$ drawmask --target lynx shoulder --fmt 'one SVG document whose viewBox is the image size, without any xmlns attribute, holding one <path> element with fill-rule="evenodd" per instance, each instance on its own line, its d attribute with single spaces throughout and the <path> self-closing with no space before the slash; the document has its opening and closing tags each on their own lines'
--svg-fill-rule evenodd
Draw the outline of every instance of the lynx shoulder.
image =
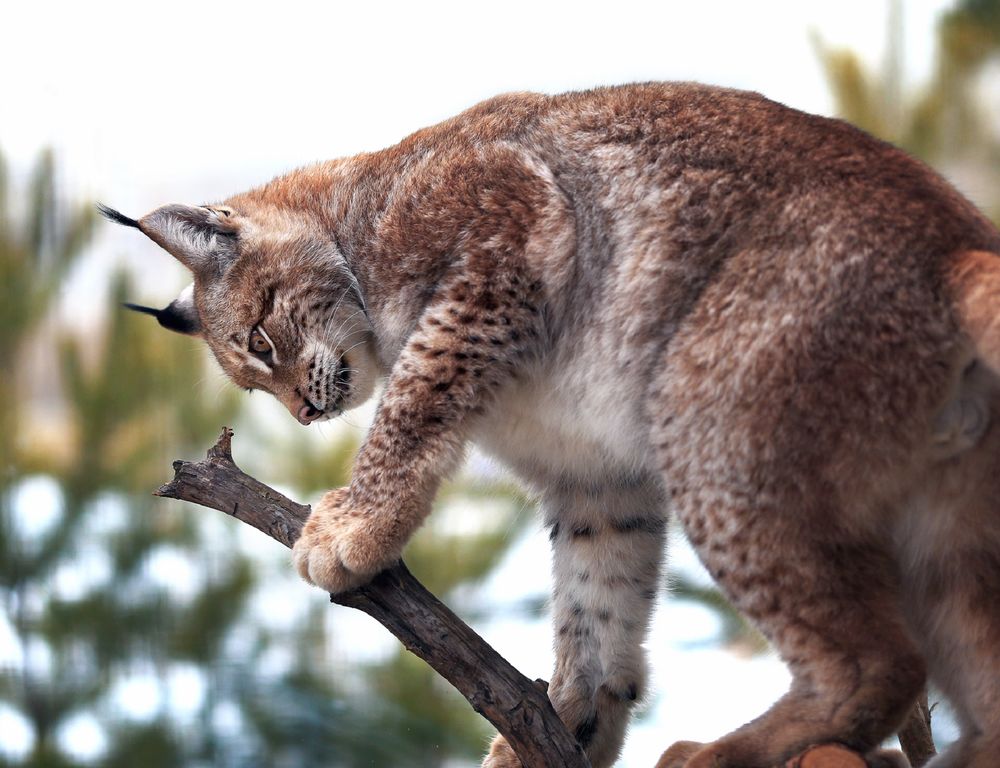
<svg viewBox="0 0 1000 768">
<path fill-rule="evenodd" d="M 110 218 L 141 230 L 191 269 L 194 287 L 163 310 L 144 308 L 168 328 L 201 336 L 234 383 L 272 393 L 303 424 L 333 417 L 367 399 L 384 380 L 376 418 L 356 460 L 350 487 L 330 491 L 315 508 L 293 555 L 302 577 L 332 592 L 360 583 L 394 560 L 428 513 L 436 489 L 471 440 L 504 461 L 540 494 L 554 552 L 556 668 L 548 691 L 596 768 L 615 762 L 632 707 L 645 692 L 644 637 L 660 583 L 666 521 L 675 515 L 719 586 L 774 644 L 795 676 L 790 692 L 754 723 L 677 759 L 688 768 L 769 768 L 809 745 L 829 739 L 869 753 L 897 728 L 928 674 L 952 700 L 967 730 L 934 768 L 993 766 L 1000 751 L 1000 607 L 1000 428 L 1000 234 L 975 208 L 926 165 L 844 123 L 795 111 L 754 94 L 687 84 L 647 84 L 552 96 L 518 94 L 496 97 L 383 151 L 311 166 L 211 206 L 167 205 L 135 220 L 109 210 Z M 496 768 L 518 765 L 506 743 L 496 740 L 484 764 Z"/>
</svg>

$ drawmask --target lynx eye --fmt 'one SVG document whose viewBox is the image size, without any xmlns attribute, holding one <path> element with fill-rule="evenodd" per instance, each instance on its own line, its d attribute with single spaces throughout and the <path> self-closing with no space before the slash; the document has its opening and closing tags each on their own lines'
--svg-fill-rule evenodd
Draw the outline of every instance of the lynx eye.
<svg viewBox="0 0 1000 768">
<path fill-rule="evenodd" d="M 271 344 L 259 327 L 255 327 L 251 332 L 249 339 L 248 347 L 249 351 L 267 362 L 271 357 L 273 349 Z"/>
</svg>

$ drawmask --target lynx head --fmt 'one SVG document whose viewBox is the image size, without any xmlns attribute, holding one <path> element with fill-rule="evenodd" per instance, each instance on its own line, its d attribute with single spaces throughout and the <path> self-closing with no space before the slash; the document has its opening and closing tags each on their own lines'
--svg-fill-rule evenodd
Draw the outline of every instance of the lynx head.
<svg viewBox="0 0 1000 768">
<path fill-rule="evenodd" d="M 163 310 L 128 304 L 132 309 L 154 315 L 165 328 L 202 337 L 231 381 L 249 390 L 260 389 L 275 395 L 301 424 L 330 418 L 365 401 L 372 393 L 376 376 L 372 331 L 357 281 L 333 241 L 307 215 L 276 210 L 238 211 L 226 206 L 167 205 L 136 221 L 101 205 L 100 210 L 108 219 L 140 230 L 184 264 L 193 274 L 193 284 Z"/>
</svg>

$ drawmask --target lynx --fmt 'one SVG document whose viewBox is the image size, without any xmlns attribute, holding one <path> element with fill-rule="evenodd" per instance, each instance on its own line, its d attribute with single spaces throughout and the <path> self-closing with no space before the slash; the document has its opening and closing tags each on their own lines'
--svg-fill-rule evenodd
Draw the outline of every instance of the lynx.
<svg viewBox="0 0 1000 768">
<path fill-rule="evenodd" d="M 109 218 L 138 229 L 190 268 L 194 287 L 162 310 L 140 307 L 168 328 L 202 337 L 235 384 L 272 393 L 302 425 L 333 417 L 365 400 L 385 381 L 375 420 L 358 454 L 350 485 L 322 496 L 293 552 L 304 579 L 332 593 L 360 584 L 392 562 L 427 515 L 436 490 L 471 441 L 506 464 L 540 495 L 554 554 L 553 619 L 557 661 L 548 692 L 595 768 L 615 762 L 632 708 L 646 691 L 643 643 L 661 579 L 668 516 L 675 517 L 726 596 L 768 637 L 794 674 L 790 691 L 759 719 L 674 761 L 689 768 L 768 768 L 816 742 L 836 741 L 868 755 L 871 766 L 891 763 L 877 748 L 898 727 L 928 675 L 954 702 L 963 736 L 933 767 L 996 768 L 1000 736 L 1000 234 L 977 209 L 922 163 L 840 121 L 804 114 L 754 94 L 688 84 L 645 84 L 558 95 L 517 94 L 494 97 L 389 149 L 301 169 L 217 205 L 160 207 L 136 221 L 106 208 Z M 489 768 L 520 765 L 499 737 L 484 760 Z"/>
</svg>

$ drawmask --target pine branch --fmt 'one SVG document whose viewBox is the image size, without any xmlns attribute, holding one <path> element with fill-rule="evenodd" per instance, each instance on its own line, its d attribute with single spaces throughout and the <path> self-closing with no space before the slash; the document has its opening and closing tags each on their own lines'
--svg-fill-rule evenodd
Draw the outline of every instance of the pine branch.
<svg viewBox="0 0 1000 768">
<path fill-rule="evenodd" d="M 589 764 L 583 752 L 557 716 L 546 695 L 546 683 L 525 678 L 458 617 L 422 586 L 401 562 L 377 575 L 370 584 L 330 598 L 333 602 L 362 610 L 383 624 L 409 650 L 419 656 L 461 692 L 477 712 L 487 718 L 508 741 L 526 768 L 588 768 Z M 157 490 L 155 495 L 189 501 L 228 513 L 290 548 L 298 537 L 310 510 L 242 472 L 232 459 L 231 446 L 232 431 L 225 427 L 217 442 L 200 462 L 175 461 L 175 478 Z"/>
</svg>

